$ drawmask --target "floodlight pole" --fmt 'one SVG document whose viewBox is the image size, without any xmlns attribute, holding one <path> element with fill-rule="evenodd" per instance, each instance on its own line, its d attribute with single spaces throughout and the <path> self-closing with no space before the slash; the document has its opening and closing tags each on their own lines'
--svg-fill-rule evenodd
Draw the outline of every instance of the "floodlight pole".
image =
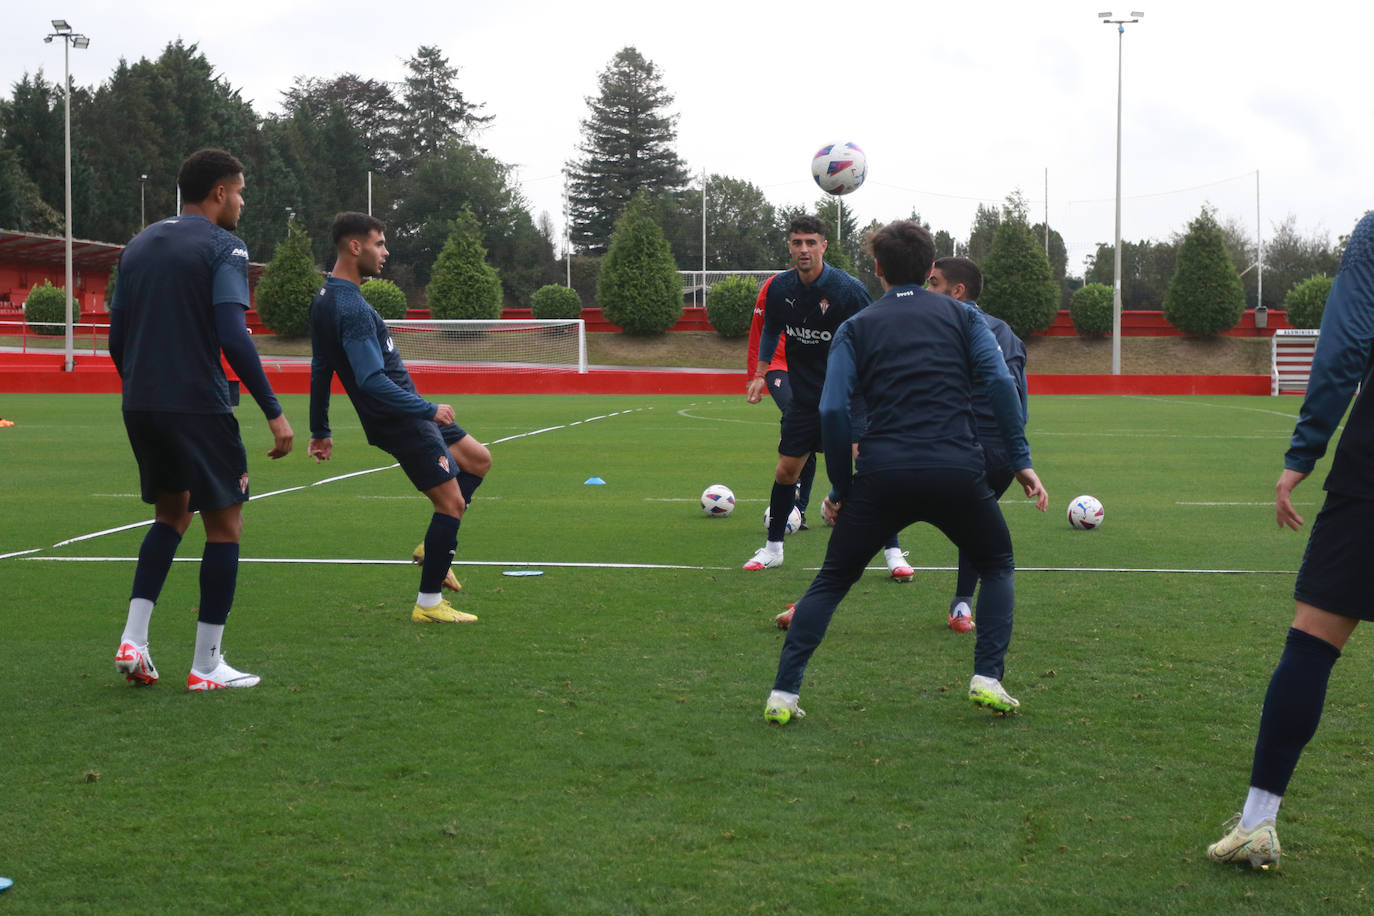
<svg viewBox="0 0 1374 916">
<path fill-rule="evenodd" d="M 1113 305 L 1112 360 L 1112 375 L 1121 374 L 1122 251 L 1121 244 L 1122 178 L 1122 106 L 1124 25 L 1138 22 L 1144 12 L 1132 11 L 1129 19 L 1113 19 L 1111 12 L 1099 13 L 1099 18 L 1105 22 L 1118 25 L 1118 92 L 1116 146 L 1116 169 Z"/>
<path fill-rule="evenodd" d="M 145 197 L 146 183 L 149 178 L 148 174 L 140 174 L 139 178 L 140 182 L 140 228 L 146 228 L 146 212 Z"/>
<path fill-rule="evenodd" d="M 703 166 L 702 175 L 702 244 L 700 289 L 702 306 L 705 306 L 706 280 L 706 270 L 707 220 L 707 171 Z"/>
<path fill-rule="evenodd" d="M 64 371 L 70 372 L 74 370 L 73 305 L 73 250 L 71 175 L 71 126 L 70 122 L 71 106 L 70 102 L 71 88 L 69 54 L 71 47 L 86 49 L 89 45 L 89 37 L 74 33 L 67 20 L 51 20 L 54 31 L 45 37 L 45 42 L 50 43 L 55 38 L 62 39 L 64 49 L 65 155 L 64 167 L 65 178 L 65 328 Z"/>
</svg>

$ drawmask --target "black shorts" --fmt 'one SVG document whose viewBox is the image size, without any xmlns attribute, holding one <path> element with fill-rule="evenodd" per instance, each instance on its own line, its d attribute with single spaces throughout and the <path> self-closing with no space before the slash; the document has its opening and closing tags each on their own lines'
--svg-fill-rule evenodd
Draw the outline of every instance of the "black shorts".
<svg viewBox="0 0 1374 916">
<path fill-rule="evenodd" d="M 784 370 L 770 370 L 765 375 L 765 387 L 780 411 L 785 412 L 791 401 L 792 395 L 788 372 Z"/>
<path fill-rule="evenodd" d="M 235 417 L 232 413 L 216 414 L 180 413 L 156 411 L 125 411 L 124 420 L 130 444 L 139 467 L 142 500 L 154 504 L 161 495 L 189 491 L 190 511 L 211 511 L 246 502 L 249 497 L 249 481 L 245 450 Z"/>
<path fill-rule="evenodd" d="M 457 432 L 456 441 L 466 434 L 458 427 L 452 424 L 441 428 L 431 421 L 422 420 L 390 427 L 372 443 L 386 451 L 394 457 L 417 490 L 425 492 L 457 476 L 457 467 L 446 443 L 452 430 Z"/>
<path fill-rule="evenodd" d="M 822 449 L 821 427 L 819 413 L 816 407 L 799 407 L 797 402 L 792 400 L 782 415 L 780 439 L 778 449 L 779 454 L 788 457 L 803 457 Z"/>
<path fill-rule="evenodd" d="M 1374 621 L 1374 602 L 1366 573 L 1367 565 L 1374 554 L 1374 501 L 1329 493 L 1315 520 L 1295 585 L 1294 598 L 1324 611 L 1359 620 Z"/>
</svg>

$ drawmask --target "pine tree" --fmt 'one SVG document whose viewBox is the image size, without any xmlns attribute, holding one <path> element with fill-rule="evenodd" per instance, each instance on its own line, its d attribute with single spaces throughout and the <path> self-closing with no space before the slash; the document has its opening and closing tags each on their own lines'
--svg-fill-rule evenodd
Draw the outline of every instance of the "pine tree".
<svg viewBox="0 0 1374 916">
<path fill-rule="evenodd" d="M 648 335 L 662 333 L 672 327 L 681 316 L 683 307 L 682 281 L 666 239 L 651 215 L 652 206 L 645 193 L 641 192 L 634 197 L 616 225 L 597 283 L 597 299 L 606 319 L 632 335 Z"/>
<path fill-rule="evenodd" d="M 433 266 L 426 293 L 431 314 L 435 319 L 494 319 L 500 317 L 502 294 L 500 278 L 496 269 L 486 262 L 486 251 L 482 244 L 480 228 L 470 209 L 465 206 L 453 223 L 450 234 Z"/>
<path fill-rule="evenodd" d="M 267 265 L 255 291 L 255 305 L 264 325 L 282 336 L 303 336 L 309 332 L 309 307 L 323 280 L 315 265 L 311 250 L 311 242 L 300 221 L 294 218 L 289 221 L 287 238 L 278 244 L 273 258 Z"/>
<path fill-rule="evenodd" d="M 987 312 L 1007 322 L 1015 334 L 1024 339 L 1052 324 L 1059 309 L 1060 292 L 1042 245 L 1038 243 L 1014 197 L 1003 212 L 992 235 L 990 248 L 981 265 L 985 280 L 984 290 L 977 303 Z"/>
<path fill-rule="evenodd" d="M 592 254 L 605 253 L 617 219 L 637 192 L 646 191 L 653 195 L 682 188 L 689 178 L 674 148 L 676 117 L 663 113 L 674 99 L 662 85 L 658 69 L 633 47 L 626 47 L 616 54 L 607 69 L 600 74 L 600 95 L 586 98 L 591 114 L 582 122 L 583 140 L 579 147 L 582 158 L 568 165 L 571 238 L 580 251 Z"/>
<path fill-rule="evenodd" d="M 451 66 L 437 46 L 419 46 L 414 57 L 407 61 L 408 73 L 404 79 L 405 88 L 403 102 L 400 168 L 403 173 L 409 173 L 427 156 L 437 153 L 455 139 L 465 139 L 492 121 L 494 116 L 478 114 L 485 105 L 469 103 L 457 86 L 458 67 Z"/>
<path fill-rule="evenodd" d="M 1164 296 L 1163 311 L 1165 320 L 1175 328 L 1198 337 L 1213 337 L 1233 328 L 1240 322 L 1245 310 L 1245 289 L 1224 242 L 1223 233 L 1212 212 L 1204 206 L 1199 216 L 1189 224 L 1189 229 L 1178 249 L 1176 270 Z"/>
</svg>

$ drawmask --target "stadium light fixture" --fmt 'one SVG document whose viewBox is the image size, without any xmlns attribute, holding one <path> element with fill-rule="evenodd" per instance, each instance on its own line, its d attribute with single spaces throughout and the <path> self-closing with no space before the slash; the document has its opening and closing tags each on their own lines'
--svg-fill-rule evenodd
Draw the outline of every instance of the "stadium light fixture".
<svg viewBox="0 0 1374 916">
<path fill-rule="evenodd" d="M 140 217 L 141 229 L 146 227 L 146 218 L 145 197 L 146 183 L 149 179 L 148 174 L 144 173 L 139 175 L 140 185 Z"/>
<path fill-rule="evenodd" d="M 64 371 L 74 371 L 73 315 L 73 247 L 71 183 L 71 84 L 69 60 L 71 48 L 87 49 L 91 40 L 85 35 L 75 33 L 65 19 L 53 19 L 52 24 L 55 31 L 45 37 L 45 43 L 51 43 L 54 38 L 62 39 L 64 50 L 65 149 L 65 291 L 66 295 Z"/>
<path fill-rule="evenodd" d="M 1138 22 L 1145 14 L 1139 11 L 1129 13 L 1130 18 L 1113 18 L 1114 12 L 1103 12 L 1098 14 L 1101 21 L 1118 25 L 1118 99 L 1117 112 L 1115 216 L 1112 355 L 1112 375 L 1119 375 L 1121 371 L 1122 252 L 1121 245 L 1122 175 L 1122 108 L 1124 25 Z"/>
</svg>

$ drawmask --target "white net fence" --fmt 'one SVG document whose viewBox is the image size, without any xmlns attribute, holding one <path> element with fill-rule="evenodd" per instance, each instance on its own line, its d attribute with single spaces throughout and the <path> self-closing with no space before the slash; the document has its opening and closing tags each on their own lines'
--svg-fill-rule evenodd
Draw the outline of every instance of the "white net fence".
<svg viewBox="0 0 1374 916">
<path fill-rule="evenodd" d="M 513 320 L 387 320 L 398 353 L 409 366 L 470 372 L 508 373 L 513 372 L 566 371 L 587 372 L 586 338 L 585 323 L 580 319 L 558 320 L 517 319 Z"/>
</svg>

